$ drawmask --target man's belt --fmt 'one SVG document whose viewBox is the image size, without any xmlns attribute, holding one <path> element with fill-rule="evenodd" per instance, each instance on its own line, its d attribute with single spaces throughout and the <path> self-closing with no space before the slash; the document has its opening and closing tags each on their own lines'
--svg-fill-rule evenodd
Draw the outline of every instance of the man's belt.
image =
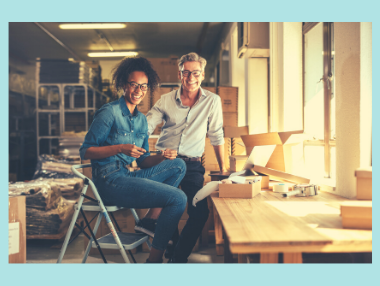
<svg viewBox="0 0 380 286">
<path fill-rule="evenodd" d="M 178 155 L 177 154 L 177 158 L 179 158 L 185 161 L 199 161 L 199 162 L 201 161 L 201 157 L 194 157 L 192 158 L 184 156 Z"/>
</svg>

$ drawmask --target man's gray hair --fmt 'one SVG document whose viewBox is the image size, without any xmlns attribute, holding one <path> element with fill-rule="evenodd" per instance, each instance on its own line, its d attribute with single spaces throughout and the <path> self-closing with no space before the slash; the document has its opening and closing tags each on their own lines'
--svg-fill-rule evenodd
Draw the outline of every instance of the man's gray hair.
<svg viewBox="0 0 380 286">
<path fill-rule="evenodd" d="M 178 62 L 179 70 L 182 70 L 183 66 L 185 62 L 192 61 L 199 62 L 201 66 L 201 70 L 204 71 L 205 67 L 207 63 L 207 62 L 204 58 L 200 56 L 196 53 L 195 52 L 191 52 L 191 53 L 184 55 L 180 58 Z"/>
</svg>

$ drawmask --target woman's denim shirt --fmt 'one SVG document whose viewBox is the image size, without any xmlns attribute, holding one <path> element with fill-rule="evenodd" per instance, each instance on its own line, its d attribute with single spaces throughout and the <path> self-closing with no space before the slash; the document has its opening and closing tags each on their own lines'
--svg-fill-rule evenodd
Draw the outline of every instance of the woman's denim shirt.
<svg viewBox="0 0 380 286">
<path fill-rule="evenodd" d="M 92 159 L 91 162 L 93 168 L 101 167 L 116 161 L 120 161 L 124 166 L 132 163 L 135 159 L 138 165 L 149 155 L 148 133 L 147 135 L 148 127 L 146 117 L 136 109 L 132 115 L 126 105 L 123 95 L 119 100 L 104 105 L 96 112 L 92 123 L 82 145 L 79 150 L 81 159 L 83 159 L 86 152 L 89 147 L 97 147 L 121 144 L 133 144 L 144 149 L 148 152 L 138 158 L 131 157 L 121 153 L 102 159 Z"/>
</svg>

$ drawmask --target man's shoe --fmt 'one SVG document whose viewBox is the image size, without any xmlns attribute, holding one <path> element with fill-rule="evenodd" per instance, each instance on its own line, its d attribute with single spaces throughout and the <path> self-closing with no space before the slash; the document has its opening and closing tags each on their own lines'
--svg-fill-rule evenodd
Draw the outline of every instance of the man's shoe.
<svg viewBox="0 0 380 286">
<path fill-rule="evenodd" d="M 143 218 L 138 222 L 134 228 L 135 232 L 140 233 L 144 233 L 148 235 L 153 238 L 154 238 L 156 225 L 157 220 L 148 218 Z M 170 240 L 169 240 L 168 245 L 172 245 L 174 241 Z"/>
<path fill-rule="evenodd" d="M 143 218 L 136 224 L 135 228 L 134 228 L 136 232 L 140 233 L 144 233 L 148 235 L 153 238 L 155 233 L 156 223 L 157 221 L 153 219 L 147 218 Z"/>
<path fill-rule="evenodd" d="M 177 258 L 177 260 L 174 256 L 170 258 L 167 263 L 187 263 L 188 261 L 188 259 L 184 259 L 180 260 Z"/>
</svg>

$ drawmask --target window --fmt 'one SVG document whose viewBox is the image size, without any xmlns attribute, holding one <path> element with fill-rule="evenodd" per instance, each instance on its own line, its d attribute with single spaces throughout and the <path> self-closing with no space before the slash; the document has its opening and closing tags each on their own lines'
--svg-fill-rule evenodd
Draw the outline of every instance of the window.
<svg viewBox="0 0 380 286">
<path fill-rule="evenodd" d="M 333 23 L 304 23 L 303 27 L 304 71 L 304 132 L 312 136 L 314 139 L 306 141 L 304 150 L 305 162 L 308 174 L 311 177 L 335 179 L 335 113 L 334 76 L 334 50 Z"/>
</svg>

